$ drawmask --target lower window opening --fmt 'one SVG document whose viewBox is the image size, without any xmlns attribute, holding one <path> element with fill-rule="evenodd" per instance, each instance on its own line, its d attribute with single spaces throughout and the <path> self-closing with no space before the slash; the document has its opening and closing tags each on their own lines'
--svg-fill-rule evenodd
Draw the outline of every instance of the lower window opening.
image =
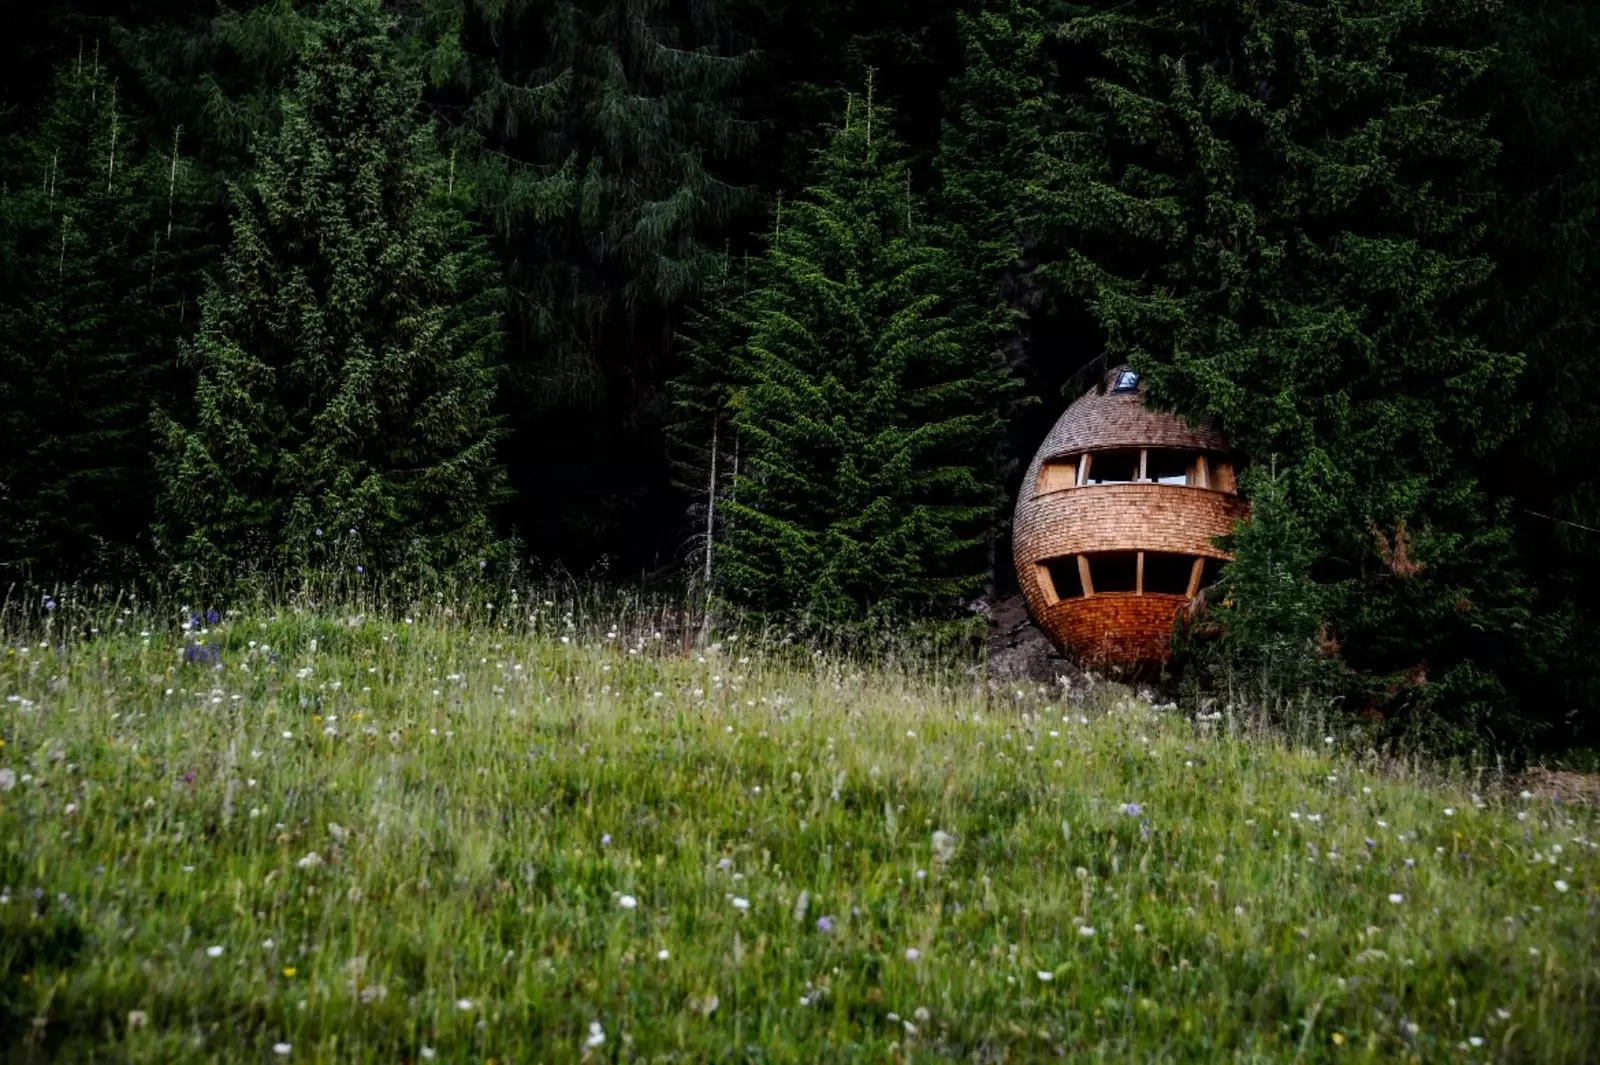
<svg viewBox="0 0 1600 1065">
<path fill-rule="evenodd" d="M 1091 584 L 1095 593 L 1132 593 L 1137 591 L 1138 557 L 1137 552 L 1108 552 L 1088 555 Z"/>
<path fill-rule="evenodd" d="M 1057 600 L 1080 598 L 1084 593 L 1077 556 L 1067 556 L 1048 560 L 1040 564 Z"/>
<path fill-rule="evenodd" d="M 1192 556 L 1166 553 L 1145 552 L 1143 590 L 1145 594 L 1187 595 L 1196 559 Z"/>
</svg>

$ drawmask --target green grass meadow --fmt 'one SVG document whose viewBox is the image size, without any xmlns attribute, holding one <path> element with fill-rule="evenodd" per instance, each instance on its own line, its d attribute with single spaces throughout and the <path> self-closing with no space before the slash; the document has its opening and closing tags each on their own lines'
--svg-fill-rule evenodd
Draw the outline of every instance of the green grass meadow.
<svg viewBox="0 0 1600 1065">
<path fill-rule="evenodd" d="M 1296 744 L 1160 708 L 1110 685 L 1068 698 L 1029 688 L 988 697 L 976 680 L 948 670 L 942 683 L 903 665 L 861 670 L 834 658 L 732 639 L 701 651 L 655 635 L 648 617 L 580 617 L 543 602 L 392 617 L 285 608 L 183 629 L 183 616 L 107 607 L 94 617 L 10 626 L 0 678 L 0 1045 L 11 1062 L 812 1062 L 1241 1061 L 1583 1062 L 1600 1059 L 1600 884 L 1593 808 L 1522 794 L 1489 775 L 1447 781 L 1380 761 L 1338 736 Z"/>
</svg>

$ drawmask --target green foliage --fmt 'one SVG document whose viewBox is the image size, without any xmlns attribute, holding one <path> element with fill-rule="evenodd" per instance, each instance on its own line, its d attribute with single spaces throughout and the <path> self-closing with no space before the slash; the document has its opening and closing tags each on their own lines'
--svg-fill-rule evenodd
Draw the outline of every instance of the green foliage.
<svg viewBox="0 0 1600 1065">
<path fill-rule="evenodd" d="M 788 208 L 745 297 L 733 312 L 743 342 L 731 352 L 734 421 L 744 452 L 727 505 L 728 533 L 721 552 L 722 587 L 731 598 L 761 613 L 828 624 L 946 612 L 983 579 L 981 544 L 996 499 L 985 462 L 999 427 L 998 408 L 1012 381 L 990 346 L 949 316 L 950 254 L 932 243 L 935 231 L 917 220 L 907 171 L 884 114 L 869 103 L 855 104 L 818 163 L 816 183 Z"/>
<path fill-rule="evenodd" d="M 235 187 L 234 242 L 217 283 L 204 300 L 199 334 L 186 354 L 198 377 L 194 416 L 188 425 L 165 419 L 163 519 L 171 548 L 194 581 L 224 581 L 244 567 L 276 572 L 314 565 L 371 566 L 391 575 L 477 567 L 496 543 L 489 516 L 503 489 L 491 408 L 499 344 L 496 284 L 487 251 L 461 214 L 461 197 L 420 108 L 421 82 L 399 54 L 377 0 L 330 0 L 320 13 L 317 37 L 283 100 L 279 131 L 262 147 L 251 179 Z"/>
<path fill-rule="evenodd" d="M 1508 526 L 1481 484 L 1481 466 L 1520 426 L 1514 386 L 1524 360 L 1484 341 L 1481 315 L 1491 264 L 1482 251 L 1485 176 L 1496 155 L 1470 91 L 1490 61 L 1476 7 L 1408 0 L 1208 4 L 1202 17 L 1188 5 L 1139 0 L 1130 4 L 1084 4 L 1062 27 L 1061 67 L 1082 77 L 1044 162 L 1039 204 L 1054 255 L 1045 272 L 1063 297 L 1090 306 L 1112 352 L 1148 375 L 1153 396 L 1186 414 L 1213 414 L 1236 446 L 1252 456 L 1277 455 L 1295 471 L 1288 502 L 1316 537 L 1316 579 L 1330 588 L 1334 629 L 1350 664 L 1372 677 L 1427 676 L 1427 688 L 1464 716 L 1491 708 L 1505 693 L 1458 686 L 1462 671 L 1499 669 L 1484 632 L 1507 632 L 1527 619 L 1528 598 L 1510 550 Z M 1401 574 L 1389 562 L 1404 529 L 1412 568 Z"/>
<path fill-rule="evenodd" d="M 175 347 L 184 316 L 193 317 L 194 264 L 190 236 L 192 198 L 187 163 L 176 152 L 164 159 L 138 137 L 121 104 L 119 88 L 96 57 L 70 62 L 57 76 L 55 96 L 41 126 L 26 139 L 0 194 L 0 535 L 0 574 L 45 579 L 136 575 L 148 559 L 148 526 L 154 495 L 148 423 L 151 405 L 176 398 Z"/>
<path fill-rule="evenodd" d="M 1251 468 L 1241 479 L 1241 489 L 1251 502 L 1251 513 L 1222 544 L 1234 557 L 1223 569 L 1221 582 L 1206 591 L 1199 604 L 1198 623 L 1182 628 L 1177 642 L 1181 660 L 1201 673 L 1185 680 L 1222 691 L 1254 708 L 1267 724 L 1301 726 L 1295 715 L 1310 699 L 1323 700 L 1329 693 L 1330 670 L 1323 660 L 1327 636 L 1322 626 L 1331 606 L 1328 591 L 1311 578 L 1319 555 L 1314 534 L 1291 505 L 1293 472 L 1272 466 Z M 1209 629 L 1217 637 L 1214 644 L 1195 639 Z"/>
<path fill-rule="evenodd" d="M 1600 323 L 1594 301 L 1598 266 L 1593 233 L 1600 216 L 1600 174 L 1592 149 L 1600 136 L 1600 85 L 1592 75 L 1600 58 L 1600 8 L 1571 0 L 1528 0 L 1506 5 L 1496 26 L 1501 57 L 1484 86 L 1487 107 L 1492 109 L 1491 131 L 1503 146 L 1493 178 L 1487 242 L 1498 265 L 1490 308 L 1493 334 L 1527 353 L 1519 395 L 1531 413 L 1490 469 L 1497 489 L 1515 499 L 1519 547 L 1539 594 L 1538 654 L 1530 655 L 1520 696 L 1523 704 L 1560 707 L 1563 739 L 1600 740 L 1600 535 L 1600 472 L 1593 458 L 1600 449 Z"/>
</svg>

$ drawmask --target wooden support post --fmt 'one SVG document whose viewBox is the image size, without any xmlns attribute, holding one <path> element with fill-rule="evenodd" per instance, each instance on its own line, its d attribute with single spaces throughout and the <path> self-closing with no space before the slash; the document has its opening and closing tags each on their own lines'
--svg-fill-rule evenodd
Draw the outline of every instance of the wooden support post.
<svg viewBox="0 0 1600 1065">
<path fill-rule="evenodd" d="M 1145 552 L 1141 551 L 1137 553 L 1136 566 L 1136 582 L 1135 593 L 1141 595 L 1144 593 L 1143 582 L 1145 563 Z"/>
<path fill-rule="evenodd" d="M 1085 597 L 1089 597 L 1095 595 L 1087 557 L 1083 555 L 1077 555 L 1077 561 Z"/>
<path fill-rule="evenodd" d="M 1209 487 L 1208 462 L 1206 455 L 1202 454 L 1197 457 L 1194 470 L 1194 483 L 1196 487 L 1205 488 Z"/>
<path fill-rule="evenodd" d="M 1187 590 L 1188 598 L 1193 599 L 1198 593 L 1206 559 L 1202 557 L 1194 560 Z"/>
</svg>

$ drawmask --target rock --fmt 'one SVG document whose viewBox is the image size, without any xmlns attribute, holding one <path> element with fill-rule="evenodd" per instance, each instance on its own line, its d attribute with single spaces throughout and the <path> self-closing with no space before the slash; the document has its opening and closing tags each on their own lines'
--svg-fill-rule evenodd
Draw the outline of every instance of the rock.
<svg viewBox="0 0 1600 1065">
<path fill-rule="evenodd" d="M 989 630 L 987 653 L 987 674 L 990 685 L 1002 686 L 1024 683 L 1047 685 L 1060 692 L 1072 687 L 1083 675 L 1082 671 L 1063 656 L 1029 618 L 1025 599 L 1019 594 L 987 603 Z"/>
</svg>

